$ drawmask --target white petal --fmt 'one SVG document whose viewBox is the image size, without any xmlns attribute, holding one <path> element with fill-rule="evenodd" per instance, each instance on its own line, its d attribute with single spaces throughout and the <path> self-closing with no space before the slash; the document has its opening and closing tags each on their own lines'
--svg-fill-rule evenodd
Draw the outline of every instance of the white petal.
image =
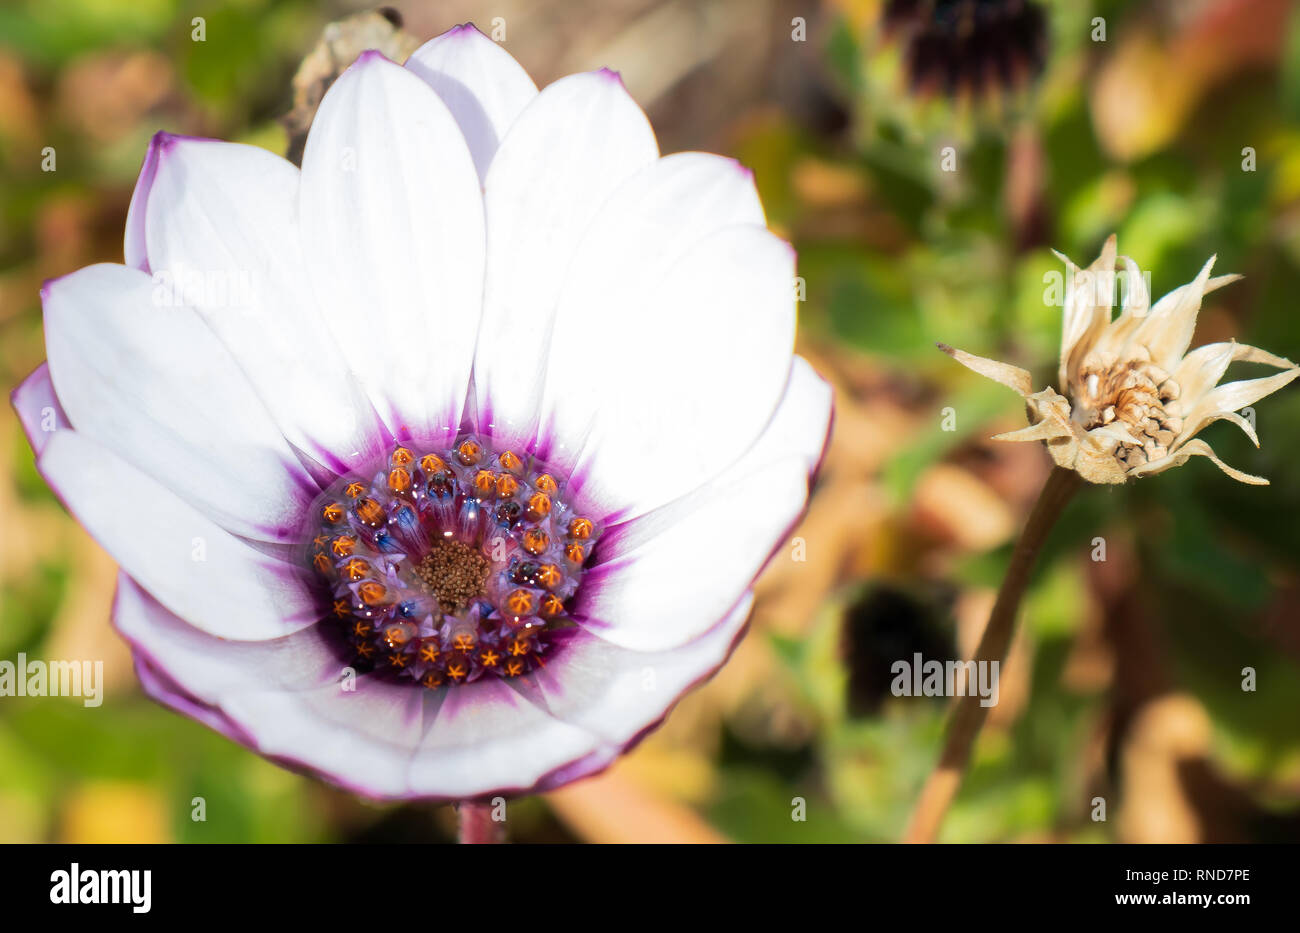
<svg viewBox="0 0 1300 933">
<path fill-rule="evenodd" d="M 255 748 L 255 741 L 218 708 L 197 700 L 140 652 L 133 652 L 133 667 L 141 688 L 144 693 L 158 702 L 213 729 L 221 734 L 250 748 Z M 129 577 L 122 573 L 121 578 L 130 581 Z M 119 592 L 123 584 L 119 583 Z"/>
<path fill-rule="evenodd" d="M 590 731 L 562 722 L 499 680 L 489 679 L 435 693 L 414 685 L 388 683 L 365 676 L 345 678 L 345 664 L 313 628 L 268 641 L 245 642 L 216 639 L 189 626 L 148 596 L 130 578 L 121 580 L 114 610 L 114 623 L 136 652 L 169 681 L 167 693 L 155 696 L 189 716 L 199 703 L 202 720 L 262 753 L 309 770 L 365 796 L 383 798 L 425 796 L 465 799 L 492 791 L 526 790 L 554 772 L 591 758 L 606 763 L 619 749 Z"/>
<path fill-rule="evenodd" d="M 258 147 L 158 134 L 154 140 L 131 206 L 142 219 L 148 263 L 161 294 L 165 285 L 175 303 L 194 307 L 235 357 L 285 437 L 315 459 L 341 471 L 377 456 L 382 440 L 373 410 L 356 384 L 314 303 L 302 254 L 297 216 L 299 172 L 291 163 Z"/>
<path fill-rule="evenodd" d="M 232 356 L 192 309 L 160 304 L 148 274 L 121 266 L 103 264 L 89 267 L 49 283 L 42 294 L 50 372 L 60 401 L 75 429 L 111 450 L 229 530 L 244 536 L 270 541 L 289 541 L 296 535 L 302 510 L 312 499 L 314 487 Z"/>
<path fill-rule="evenodd" d="M 644 418 L 640 412 L 620 413 L 618 405 L 623 395 L 649 390 L 654 396 L 647 406 L 672 418 L 671 400 L 652 379 L 647 385 L 629 365 L 628 356 L 654 356 L 658 347 L 637 337 L 638 323 L 664 343 L 688 343 L 675 338 L 698 327 L 698 306 L 666 300 L 663 308 L 653 307 L 648 322 L 641 304 L 667 281 L 682 258 L 691 255 L 708 236 L 736 223 L 761 228 L 764 218 L 750 172 L 732 160 L 701 153 L 680 153 L 659 159 L 629 179 L 607 201 L 589 227 L 569 267 L 568 280 L 559 299 L 539 423 L 543 439 L 567 447 L 548 452 L 553 462 L 570 468 L 581 452 L 578 446 L 602 416 Z M 609 347 L 636 345 L 637 354 L 611 353 Z M 677 364 L 689 368 L 691 360 L 682 357 Z"/>
<path fill-rule="evenodd" d="M 572 280 L 553 342 L 546 396 L 549 410 L 566 420 L 542 428 L 558 442 L 583 446 L 573 482 L 596 510 L 626 518 L 641 514 L 712 479 L 754 442 L 778 405 L 788 377 L 795 328 L 794 255 L 789 245 L 759 226 L 737 224 L 706 237 L 654 282 L 633 280 L 639 294 L 594 271 Z M 611 303 L 602 307 L 601 294 L 611 295 Z"/>
<path fill-rule="evenodd" d="M 70 424 L 54 391 L 47 363 L 41 363 L 11 394 L 11 401 L 33 451 L 39 456 L 54 431 L 70 428 Z"/>
<path fill-rule="evenodd" d="M 1181 440 L 1192 437 L 1206 425 L 1213 416 L 1221 412 L 1235 412 L 1282 388 L 1300 375 L 1300 366 L 1268 377 L 1237 381 L 1218 386 L 1208 392 L 1188 410 L 1182 430 L 1174 442 L 1176 446 Z"/>
<path fill-rule="evenodd" d="M 532 440 L 556 303 L 578 244 L 602 204 L 626 179 L 658 158 L 657 146 L 649 123 L 613 73 L 599 72 L 566 76 L 545 88 L 519 116 L 494 157 L 485 185 L 488 255 L 483 318 L 475 362 L 475 385 L 479 426 L 509 445 Z"/>
<path fill-rule="evenodd" d="M 318 612 L 296 567 L 256 551 L 247 543 L 226 532 L 157 483 L 78 431 L 67 430 L 54 433 L 37 462 L 38 469 L 64 504 L 119 565 L 172 612 L 217 637 L 256 640 L 280 637 L 313 623 Z"/>
<path fill-rule="evenodd" d="M 609 742 L 624 745 L 661 719 L 683 694 L 719 669 L 745 628 L 753 602 L 751 594 L 745 594 L 722 620 L 703 635 L 685 645 L 664 651 L 633 651 L 582 630 L 566 642 L 553 660 L 530 677 L 514 681 L 518 688 L 555 717 L 596 733 Z"/>
<path fill-rule="evenodd" d="M 300 214 L 307 262 L 317 301 L 343 353 L 394 434 L 408 430 L 431 442 L 455 435 L 463 408 L 481 305 L 484 238 L 482 200 L 474 164 L 456 122 L 437 94 L 413 73 L 369 51 L 342 74 L 325 95 L 306 144 L 303 163 Z"/>
<path fill-rule="evenodd" d="M 465 798 L 493 791 L 527 791 L 555 771 L 602 750 L 602 743 L 592 732 L 560 721 L 500 680 L 485 679 L 469 685 L 448 689 L 410 765 L 410 784 L 418 793 L 448 798 Z M 612 757 L 612 748 L 602 760 Z"/>
<path fill-rule="evenodd" d="M 183 623 L 123 574 L 114 608 L 114 623 L 135 651 L 146 689 L 158 700 L 269 756 L 311 771 L 365 796 L 468 798 L 492 792 L 552 786 L 601 768 L 661 719 L 680 695 L 708 676 L 724 661 L 748 617 L 752 599 L 746 595 L 717 626 L 688 645 L 663 653 L 632 652 L 583 632 L 566 641 L 547 668 L 533 676 L 506 683 L 490 679 L 439 693 L 366 679 L 346 680 L 341 660 L 312 628 L 269 641 L 245 642 L 217 639 Z"/>
<path fill-rule="evenodd" d="M 786 396 L 767 430 L 741 460 L 708 485 L 650 513 L 607 530 L 599 546 L 599 563 L 587 573 L 572 609 L 583 626 L 618 646 L 644 651 L 660 651 L 696 639 L 723 619 L 751 585 L 775 548 L 779 547 L 805 509 L 810 476 L 819 462 L 829 427 L 831 404 L 829 387 L 797 357 Z"/>
<path fill-rule="evenodd" d="M 124 261 L 127 266 L 149 273 L 150 269 L 147 251 L 146 217 L 149 192 L 156 174 L 163 143 L 172 138 L 169 134 L 159 133 L 154 136 L 147 150 L 128 209 L 124 234 Z"/>
<path fill-rule="evenodd" d="M 521 112 L 537 94 L 537 87 L 527 73 L 504 48 L 484 35 L 471 24 L 456 27 L 424 44 L 409 57 L 404 65 L 433 87 L 454 116 L 468 145 L 480 178 L 485 180 L 489 166 L 506 132 Z"/>
<path fill-rule="evenodd" d="M 218 637 L 194 626 L 165 607 L 136 580 L 124 572 L 119 575 L 113 614 L 114 625 L 131 646 L 144 654 L 153 665 L 204 703 L 219 704 L 226 695 L 240 691 L 272 689 L 294 692 L 313 690 L 338 682 L 344 666 L 337 652 L 311 627 L 264 640 L 241 640 Z"/>
<path fill-rule="evenodd" d="M 363 678 L 354 681 L 344 676 L 345 664 L 312 627 L 283 637 L 254 642 L 217 639 L 186 624 L 152 598 L 128 577 L 121 578 L 114 606 L 114 624 L 136 653 L 170 689 L 145 681 L 152 695 L 188 715 L 196 715 L 195 705 L 201 706 L 201 720 L 266 755 L 318 773 L 364 795 L 380 797 L 405 794 L 408 762 L 424 730 L 425 691 Z"/>
<path fill-rule="evenodd" d="M 341 675 L 336 682 L 312 690 L 293 692 L 276 689 L 252 689 L 231 693 L 222 699 L 221 709 L 251 733 L 261 753 L 307 768 L 362 795 L 381 798 L 403 797 L 409 795 L 408 766 L 425 724 L 425 708 L 429 699 L 419 689 L 364 679 L 357 682 L 355 690 L 344 690 Z"/>
</svg>

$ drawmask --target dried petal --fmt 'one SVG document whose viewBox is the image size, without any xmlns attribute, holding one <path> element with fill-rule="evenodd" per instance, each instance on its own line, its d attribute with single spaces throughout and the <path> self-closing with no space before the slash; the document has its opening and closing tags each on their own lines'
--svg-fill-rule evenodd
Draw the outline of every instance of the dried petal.
<svg viewBox="0 0 1300 933">
<path fill-rule="evenodd" d="M 944 344 L 937 344 L 938 348 L 966 367 L 984 376 L 1013 389 L 1023 396 L 1028 396 L 1032 390 L 1032 378 L 1028 371 L 1009 364 L 973 355 Z"/>
<path fill-rule="evenodd" d="M 1205 442 L 1198 439 L 1187 442 L 1176 452 L 1158 461 L 1154 461 L 1130 471 L 1130 475 L 1136 476 L 1154 474 L 1182 465 L 1192 456 L 1205 456 L 1213 462 L 1227 475 L 1245 484 L 1258 485 L 1269 485 L 1268 479 L 1245 473 L 1229 466 L 1219 459 Z"/>
</svg>

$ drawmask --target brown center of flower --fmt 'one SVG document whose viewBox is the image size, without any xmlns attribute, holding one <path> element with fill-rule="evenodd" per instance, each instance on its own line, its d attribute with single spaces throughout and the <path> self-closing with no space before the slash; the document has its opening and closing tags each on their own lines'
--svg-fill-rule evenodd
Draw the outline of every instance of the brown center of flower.
<svg viewBox="0 0 1300 933">
<path fill-rule="evenodd" d="M 1182 428 L 1182 419 L 1168 408 L 1179 396 L 1179 387 L 1169 374 L 1152 363 L 1134 358 L 1125 362 L 1084 366 L 1074 387 L 1072 418 L 1089 431 L 1106 425 L 1117 424 L 1138 442 L 1121 441 L 1115 452 L 1116 458 L 1127 470 L 1164 458 Z"/>
<path fill-rule="evenodd" d="M 443 538 L 434 541 L 428 552 L 415 567 L 414 573 L 432 595 L 437 598 L 444 612 L 455 613 L 465 608 L 470 600 L 483 594 L 491 563 L 481 550 L 458 540 Z"/>
</svg>

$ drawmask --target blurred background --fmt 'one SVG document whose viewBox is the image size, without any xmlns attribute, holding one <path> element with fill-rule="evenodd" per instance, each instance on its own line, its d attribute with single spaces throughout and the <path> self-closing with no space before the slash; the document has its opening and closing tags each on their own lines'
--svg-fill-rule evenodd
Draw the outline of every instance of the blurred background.
<svg viewBox="0 0 1300 933">
<path fill-rule="evenodd" d="M 1051 247 L 1087 264 L 1112 230 L 1161 294 L 1191 279 L 1208 256 L 1246 279 L 1208 298 L 1194 344 L 1236 337 L 1288 358 L 1300 353 L 1300 8 L 1284 0 L 1097 2 L 797 0 L 495 0 L 392 3 L 409 34 L 421 42 L 464 20 L 505 30 L 505 45 L 541 86 L 568 72 L 610 65 L 650 115 L 664 152 L 697 148 L 735 155 L 754 169 L 772 227 L 795 243 L 805 290 L 798 347 L 838 389 L 835 438 L 796 548 L 778 555 L 763 579 L 750 633 L 718 677 L 682 702 L 663 727 L 606 774 L 544 797 L 511 802 L 509 828 L 515 841 L 884 841 L 897 839 L 941 740 L 944 700 L 891 696 L 892 660 L 967 656 L 984 624 L 1014 535 L 1049 467 L 1039 445 L 993 445 L 986 437 L 1024 424 L 1016 396 L 937 353 L 936 340 L 1033 369 L 1039 386 L 1054 380 L 1061 311 L 1044 300 L 1046 274 L 1063 270 Z M 1088 488 L 1067 511 L 1037 572 L 991 718 L 941 837 L 947 841 L 1300 841 L 1300 392 L 1290 388 L 1258 404 L 1259 451 L 1227 423 L 1205 434 L 1226 462 L 1272 479 L 1270 488 L 1241 487 L 1203 461 L 1120 488 Z M 148 139 L 157 129 L 246 141 L 284 154 L 312 96 L 306 73 L 295 109 L 294 74 L 329 24 L 369 5 L 297 0 L 5 0 L 0 14 L 0 383 L 11 388 L 44 358 L 38 291 L 41 281 L 96 261 L 121 261 L 124 216 Z M 280 769 L 142 697 L 108 618 L 115 568 L 46 491 L 12 411 L 0 413 L 0 657 L 104 659 L 107 700 L 95 711 L 72 699 L 0 699 L 0 841 L 439 841 L 455 834 L 449 807 L 372 805 Z M 193 798 L 206 799 L 207 821 L 191 820 Z M 1256 671 L 1256 690 L 1242 690 L 1244 667 Z M 1100 536 L 1107 560 L 1090 559 Z"/>
</svg>

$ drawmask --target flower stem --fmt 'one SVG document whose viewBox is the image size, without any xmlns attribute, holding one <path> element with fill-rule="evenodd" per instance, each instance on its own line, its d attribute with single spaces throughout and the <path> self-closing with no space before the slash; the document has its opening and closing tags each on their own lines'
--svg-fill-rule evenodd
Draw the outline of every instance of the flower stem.
<svg viewBox="0 0 1300 933">
<path fill-rule="evenodd" d="M 1075 471 L 1056 466 L 1051 472 L 1015 546 L 988 622 L 975 653 L 976 662 L 1004 661 L 1013 637 L 1019 605 L 1041 547 L 1060 514 L 1083 482 Z M 954 698 L 941 757 L 923 787 L 903 838 L 904 843 L 934 842 L 947 811 L 958 790 L 973 747 L 989 711 L 976 691 Z"/>
<path fill-rule="evenodd" d="M 504 824 L 493 820 L 491 805 L 464 801 L 457 805 L 458 825 L 458 843 L 463 844 L 494 844 L 504 842 Z"/>
</svg>

